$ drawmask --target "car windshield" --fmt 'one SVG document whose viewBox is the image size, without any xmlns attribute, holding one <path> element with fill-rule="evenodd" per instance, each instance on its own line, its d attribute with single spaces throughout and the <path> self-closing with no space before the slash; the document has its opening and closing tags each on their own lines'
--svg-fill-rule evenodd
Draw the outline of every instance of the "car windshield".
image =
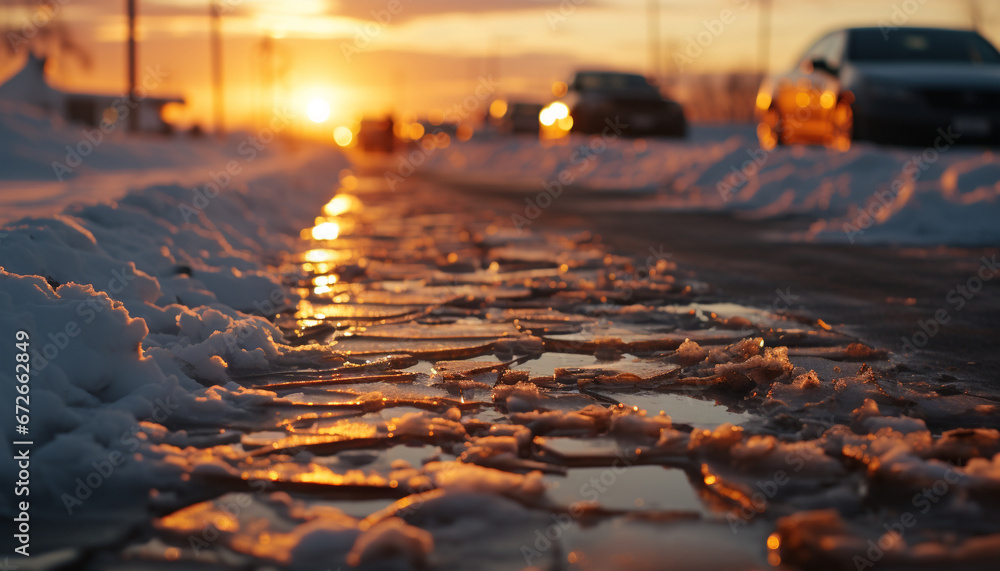
<svg viewBox="0 0 1000 571">
<path fill-rule="evenodd" d="M 575 83 L 576 88 L 581 91 L 656 91 L 642 75 L 611 73 L 582 73 L 577 75 Z"/>
<path fill-rule="evenodd" d="M 879 29 L 862 29 L 853 31 L 851 38 L 848 59 L 858 62 L 958 62 L 978 64 L 1000 64 L 1000 53 L 987 41 L 977 33 L 964 31 L 948 30 L 899 29 L 886 32 Z"/>
</svg>

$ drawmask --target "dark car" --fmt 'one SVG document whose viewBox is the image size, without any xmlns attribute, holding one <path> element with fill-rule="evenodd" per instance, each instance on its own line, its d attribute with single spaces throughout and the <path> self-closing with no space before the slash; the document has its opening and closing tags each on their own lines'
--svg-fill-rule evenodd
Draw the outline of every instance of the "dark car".
<svg viewBox="0 0 1000 571">
<path fill-rule="evenodd" d="M 537 136 L 539 132 L 539 116 L 544 106 L 540 104 L 527 102 L 511 101 L 503 106 L 504 112 L 494 121 L 499 132 L 510 134 L 531 134 Z"/>
<path fill-rule="evenodd" d="M 366 152 L 378 152 L 389 153 L 393 151 L 395 147 L 394 122 L 392 117 L 387 116 L 383 118 L 365 118 L 361 121 L 357 138 L 359 147 Z"/>
<path fill-rule="evenodd" d="M 924 145 L 937 140 L 995 144 L 1000 142 L 1000 52 L 976 31 L 935 28 L 854 28 L 835 31 L 823 37 L 807 51 L 792 71 L 766 79 L 757 96 L 758 134 L 762 145 L 767 148 L 790 143 L 818 143 L 847 149 L 852 141 L 865 140 L 881 143 Z"/>
<path fill-rule="evenodd" d="M 633 136 L 655 136 L 684 137 L 688 129 L 682 106 L 677 102 L 667 98 L 642 75 L 626 73 L 598 71 L 579 71 L 567 86 L 568 91 L 562 102 L 568 109 L 572 122 L 571 131 L 587 134 L 599 134 L 605 132 L 609 125 L 624 125 L 623 134 Z"/>
</svg>

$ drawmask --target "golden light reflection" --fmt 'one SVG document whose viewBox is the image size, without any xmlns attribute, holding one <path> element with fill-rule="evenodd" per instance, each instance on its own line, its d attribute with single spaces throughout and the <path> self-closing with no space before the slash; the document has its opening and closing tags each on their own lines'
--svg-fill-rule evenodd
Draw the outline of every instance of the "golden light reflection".
<svg viewBox="0 0 1000 571">
<path fill-rule="evenodd" d="M 557 101 L 543 108 L 539 115 L 540 122 L 545 126 L 551 126 L 561 119 L 569 118 L 569 109 L 564 103 Z"/>
<path fill-rule="evenodd" d="M 216 510 L 213 502 L 204 502 L 184 508 L 157 520 L 157 527 L 184 532 L 203 528 L 213 525 L 221 531 L 234 532 L 239 530 L 239 522 L 233 515 Z"/>
<path fill-rule="evenodd" d="M 336 261 L 337 255 L 334 251 L 323 249 L 313 249 L 306 252 L 305 251 L 304 258 L 307 262 L 331 262 Z"/>
<path fill-rule="evenodd" d="M 312 238 L 316 240 L 334 240 L 339 236 L 340 230 L 340 225 L 335 222 L 323 222 L 314 227 L 311 232 Z"/>
<path fill-rule="evenodd" d="M 328 216 L 340 216 L 356 208 L 359 203 L 358 199 L 352 196 L 346 195 L 337 195 L 328 203 L 323 208 L 323 212 Z"/>
<path fill-rule="evenodd" d="M 366 423 L 347 421 L 349 420 L 341 420 L 330 426 L 322 426 L 317 429 L 318 434 L 341 436 L 345 439 L 352 439 L 371 438 L 377 436 L 377 429 L 375 425 Z"/>
<path fill-rule="evenodd" d="M 756 102 L 758 109 L 765 110 L 769 109 L 772 101 L 772 98 L 770 94 L 766 92 L 760 92 L 757 97 Z"/>
<path fill-rule="evenodd" d="M 418 123 L 414 123 L 409 126 L 407 136 L 412 140 L 419 140 L 425 134 L 425 130 L 422 124 Z"/>
<path fill-rule="evenodd" d="M 833 109 L 836 102 L 836 96 L 833 92 L 827 91 L 822 94 L 820 98 L 820 102 L 821 106 L 825 109 Z"/>
<path fill-rule="evenodd" d="M 322 275 L 316 276 L 313 280 L 313 284 L 317 286 L 327 286 L 335 284 L 338 282 L 338 275 Z"/>
<path fill-rule="evenodd" d="M 768 548 L 767 560 L 769 564 L 776 567 L 781 564 L 781 558 L 778 550 L 781 544 L 779 533 L 773 533 L 768 536 L 766 543 Z"/>
<path fill-rule="evenodd" d="M 318 124 L 324 122 L 329 118 L 331 110 L 329 103 L 325 100 L 317 97 L 311 100 L 307 105 L 306 112 L 309 119 L 313 122 Z"/>
<path fill-rule="evenodd" d="M 341 147 L 346 147 L 351 145 L 354 140 L 354 135 L 352 130 L 345 126 L 339 126 L 334 129 L 333 136 L 336 144 Z"/>
<path fill-rule="evenodd" d="M 343 189 L 348 191 L 356 189 L 358 186 L 358 178 L 352 174 L 347 174 L 341 177 L 341 185 Z M 359 207 L 361 205 L 361 201 L 356 201 L 356 203 Z"/>
<path fill-rule="evenodd" d="M 503 117 L 507 111 L 508 105 L 506 101 L 502 99 L 497 99 L 492 102 L 489 109 L 490 116 L 496 119 L 499 119 Z"/>
</svg>

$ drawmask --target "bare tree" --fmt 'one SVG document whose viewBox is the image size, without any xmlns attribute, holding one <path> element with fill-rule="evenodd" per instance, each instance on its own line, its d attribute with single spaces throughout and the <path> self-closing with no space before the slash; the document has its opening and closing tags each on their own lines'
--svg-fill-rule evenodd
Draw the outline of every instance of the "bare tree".
<svg viewBox="0 0 1000 571">
<path fill-rule="evenodd" d="M 7 55 L 18 55 L 29 51 L 43 57 L 73 57 L 86 69 L 91 69 L 92 63 L 90 55 L 75 39 L 70 28 L 60 17 L 61 4 L 37 0 L 7 0 L 5 14 L 0 30 L 3 40 L 0 44 L 0 53 Z"/>
</svg>

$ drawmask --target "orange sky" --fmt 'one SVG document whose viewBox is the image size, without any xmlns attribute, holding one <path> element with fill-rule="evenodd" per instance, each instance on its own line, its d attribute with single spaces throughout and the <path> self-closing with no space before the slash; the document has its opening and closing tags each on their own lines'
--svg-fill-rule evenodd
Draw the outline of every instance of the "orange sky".
<svg viewBox="0 0 1000 571">
<path fill-rule="evenodd" d="M 566 78 L 576 67 L 608 67 L 652 72 L 647 21 L 648 0 L 221 0 L 224 7 L 226 104 L 228 124 L 250 124 L 262 102 L 262 38 L 273 36 L 278 80 L 274 91 L 278 102 L 300 112 L 315 97 L 328 101 L 333 112 L 328 125 L 349 121 L 363 113 L 385 112 L 424 113 L 433 108 L 449 110 L 474 93 L 483 76 L 499 78 L 498 95 L 523 95 L 544 99 L 553 80 Z M 661 0 L 660 33 L 664 73 L 695 73 L 755 69 L 757 56 L 758 0 Z M 170 73 L 159 93 L 184 95 L 189 103 L 181 120 L 211 125 L 209 80 L 207 0 L 140 0 L 140 64 L 161 67 Z M 815 36 L 832 27 L 898 21 L 911 25 L 969 26 L 971 20 L 968 0 L 773 0 L 775 12 L 772 67 L 787 68 Z M 45 0 L 52 8 L 53 21 L 65 24 L 93 62 L 88 70 L 75 58 L 59 56 L 51 72 L 57 85 L 76 90 L 123 91 L 125 72 L 123 0 Z M 996 44 L 1000 37 L 1000 3 L 981 0 L 980 30 Z M 33 8 L 0 6 L 0 23 L 20 29 Z M 5 77 L 16 63 L 4 55 L 0 75 Z M 676 54 L 697 53 L 682 67 L 671 57 Z M 718 25 L 726 9 L 728 24 Z"/>
</svg>

